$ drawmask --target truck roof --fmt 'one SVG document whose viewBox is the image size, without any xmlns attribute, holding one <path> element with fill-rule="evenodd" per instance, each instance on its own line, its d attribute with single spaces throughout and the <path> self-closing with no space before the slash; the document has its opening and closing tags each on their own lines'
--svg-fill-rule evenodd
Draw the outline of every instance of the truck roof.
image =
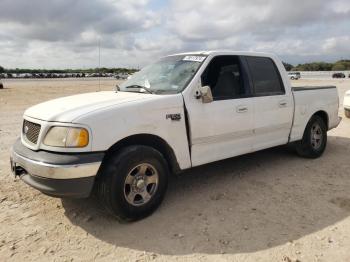
<svg viewBox="0 0 350 262">
<path fill-rule="evenodd" d="M 258 52 L 246 51 L 240 51 L 220 50 L 203 50 L 201 51 L 196 51 L 190 52 L 178 53 L 170 55 L 168 56 L 183 55 L 236 55 L 255 56 L 274 57 L 275 57 L 275 55 L 271 53 Z"/>
</svg>

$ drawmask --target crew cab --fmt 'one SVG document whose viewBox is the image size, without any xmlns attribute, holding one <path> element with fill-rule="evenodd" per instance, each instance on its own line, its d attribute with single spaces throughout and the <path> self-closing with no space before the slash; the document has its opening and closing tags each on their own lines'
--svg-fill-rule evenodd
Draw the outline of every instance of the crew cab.
<svg viewBox="0 0 350 262">
<path fill-rule="evenodd" d="M 339 101 L 336 86 L 314 87 L 291 87 L 287 74 L 281 61 L 273 54 L 245 52 L 209 51 L 205 52 L 185 53 L 166 56 L 144 68 L 117 87 L 118 91 L 109 91 L 81 94 L 57 99 L 34 106 L 25 111 L 21 138 L 12 146 L 11 165 L 13 172 L 29 185 L 49 195 L 59 197 L 87 197 L 94 191 L 103 205 L 117 217 L 127 221 L 140 219 L 152 213 L 160 204 L 165 194 L 169 175 L 200 165 L 280 145 L 293 144 L 298 154 L 308 158 L 320 158 L 326 147 L 328 130 L 336 127 L 340 121 L 338 114 Z"/>
</svg>

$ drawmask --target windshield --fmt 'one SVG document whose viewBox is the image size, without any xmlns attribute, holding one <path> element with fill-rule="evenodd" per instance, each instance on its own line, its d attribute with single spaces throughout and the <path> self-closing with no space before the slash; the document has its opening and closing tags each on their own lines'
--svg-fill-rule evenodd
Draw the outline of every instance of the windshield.
<svg viewBox="0 0 350 262">
<path fill-rule="evenodd" d="M 169 94 L 178 93 L 182 91 L 195 74 L 206 57 L 202 55 L 177 55 L 175 56 L 171 56 L 165 57 L 154 63 L 144 68 L 130 77 L 130 78 L 120 85 L 120 91 L 135 92 L 140 92 L 160 94 L 160 93 Z"/>
</svg>

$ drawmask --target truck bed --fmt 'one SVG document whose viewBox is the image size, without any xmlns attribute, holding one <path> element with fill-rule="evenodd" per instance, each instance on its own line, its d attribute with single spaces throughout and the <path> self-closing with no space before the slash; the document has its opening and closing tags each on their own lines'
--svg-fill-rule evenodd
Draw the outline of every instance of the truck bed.
<svg viewBox="0 0 350 262">
<path fill-rule="evenodd" d="M 299 140 L 302 138 L 305 127 L 307 123 L 311 117 L 315 112 L 323 112 L 327 116 L 328 126 L 328 130 L 334 128 L 339 122 L 338 114 L 339 100 L 337 91 L 336 86 L 298 86 L 296 87 L 292 87 L 292 92 L 295 106 L 294 113 L 293 123 L 292 127 L 289 141 L 291 142 Z"/>
</svg>

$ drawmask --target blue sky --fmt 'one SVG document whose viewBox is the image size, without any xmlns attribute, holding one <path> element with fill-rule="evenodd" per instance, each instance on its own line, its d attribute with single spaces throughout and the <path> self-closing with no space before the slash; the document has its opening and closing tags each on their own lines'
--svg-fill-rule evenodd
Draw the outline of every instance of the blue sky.
<svg viewBox="0 0 350 262">
<path fill-rule="evenodd" d="M 163 0 L 151 0 L 148 5 L 150 9 L 155 10 L 167 9 L 165 8 L 170 5 L 168 0 L 161 1 Z"/>
<path fill-rule="evenodd" d="M 313 61 L 333 61 L 343 58 L 350 58 L 350 0 L 283 1 L 279 0 L 170 0 L 166 1 L 156 0 L 55 0 L 46 1 L 39 0 L 0 0 L 0 65 L 10 68 L 79 68 L 96 67 L 98 63 L 98 42 L 101 41 L 101 65 L 108 67 L 141 67 L 164 55 L 176 52 L 217 49 L 272 52 L 280 56 L 283 60 L 294 64 Z"/>
</svg>

